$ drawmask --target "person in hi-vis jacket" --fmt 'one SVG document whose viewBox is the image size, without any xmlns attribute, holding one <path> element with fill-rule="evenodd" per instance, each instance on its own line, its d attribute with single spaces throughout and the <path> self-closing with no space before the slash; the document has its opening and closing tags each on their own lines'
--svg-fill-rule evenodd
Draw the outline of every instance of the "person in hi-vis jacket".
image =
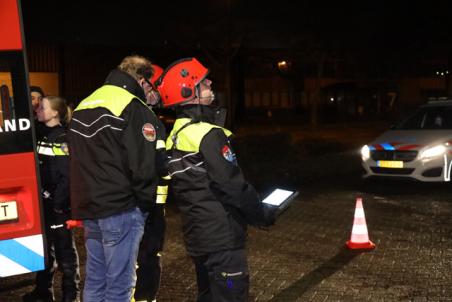
<svg viewBox="0 0 452 302">
<path fill-rule="evenodd" d="M 196 58 L 186 58 L 171 64 L 163 73 L 158 83 L 158 88 L 164 107 L 175 107 L 177 117 L 173 129 L 167 139 L 166 147 L 169 152 L 170 159 L 168 166 L 171 179 L 170 184 L 174 199 L 181 213 L 184 240 L 188 253 L 192 258 L 195 265 L 198 289 L 198 301 L 247 301 L 249 287 L 249 275 L 246 250 L 247 225 L 266 226 L 273 224 L 276 210 L 263 204 L 254 188 L 244 178 L 230 143 L 231 132 L 217 123 L 223 119 L 221 110 L 212 104 L 214 97 L 211 87 L 211 82 L 207 77 L 208 71 Z"/>
<path fill-rule="evenodd" d="M 131 300 L 136 278 L 136 261 L 146 219 L 149 213 L 153 211 L 159 179 L 156 163 L 157 137 L 159 132 L 163 130 L 157 117 L 146 103 L 146 95 L 151 86 L 148 80 L 153 74 L 152 62 L 141 56 L 134 55 L 124 58 L 117 68 L 111 71 L 104 84 L 80 103 L 74 111 L 68 134 L 71 153 L 70 163 L 72 216 L 77 220 L 83 220 L 85 244 L 87 255 L 85 283 L 83 293 L 83 302 L 117 301 L 126 302 Z"/>
<path fill-rule="evenodd" d="M 74 240 L 73 231 L 67 229 L 66 222 L 71 216 L 71 210 L 69 196 L 69 150 L 67 142 L 67 125 L 71 117 L 71 111 L 64 98 L 56 96 L 46 96 L 40 101 L 36 110 L 37 119 L 44 129 L 38 139 L 37 146 L 41 184 L 42 199 L 44 211 L 48 266 L 42 271 L 36 273 L 36 286 L 33 291 L 23 296 L 24 302 L 41 301 L 47 302 L 54 301 L 54 292 L 53 287 L 54 275 L 57 267 L 62 273 L 61 285 L 63 302 L 73 302 L 80 301 L 79 285 L 80 277 L 78 256 Z"/>
</svg>

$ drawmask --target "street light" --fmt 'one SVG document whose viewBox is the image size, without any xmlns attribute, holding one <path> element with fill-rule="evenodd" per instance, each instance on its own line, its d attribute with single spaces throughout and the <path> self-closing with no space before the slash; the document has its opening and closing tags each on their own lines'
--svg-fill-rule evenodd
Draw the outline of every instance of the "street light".
<svg viewBox="0 0 452 302">
<path fill-rule="evenodd" d="M 436 75 L 441 76 L 445 76 L 449 74 L 449 70 L 437 70 L 436 73 Z"/>
<path fill-rule="evenodd" d="M 290 61 L 282 60 L 277 63 L 277 64 L 279 71 L 283 73 L 287 73 L 289 72 L 291 67 L 291 63 Z"/>
</svg>

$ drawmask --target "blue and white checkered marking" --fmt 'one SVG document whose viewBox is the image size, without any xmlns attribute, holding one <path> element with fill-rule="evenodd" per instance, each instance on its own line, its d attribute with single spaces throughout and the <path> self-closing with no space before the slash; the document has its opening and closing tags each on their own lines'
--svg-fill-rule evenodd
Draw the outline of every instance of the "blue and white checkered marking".
<svg viewBox="0 0 452 302">
<path fill-rule="evenodd" d="M 36 235 L 0 241 L 0 277 L 3 277 L 43 270 L 44 268 L 44 261 L 43 238 L 41 234 Z"/>
</svg>

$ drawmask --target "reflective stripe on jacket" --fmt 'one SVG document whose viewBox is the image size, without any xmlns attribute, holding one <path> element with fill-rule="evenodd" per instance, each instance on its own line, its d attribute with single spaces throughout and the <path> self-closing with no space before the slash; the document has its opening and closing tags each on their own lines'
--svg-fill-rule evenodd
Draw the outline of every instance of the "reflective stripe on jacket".
<svg viewBox="0 0 452 302">
<path fill-rule="evenodd" d="M 66 139 L 66 129 L 61 126 L 57 126 L 50 128 L 46 126 L 46 133 L 37 143 L 37 150 L 39 161 L 41 181 L 41 186 L 42 192 L 46 192 L 44 202 L 51 203 L 46 205 L 54 209 L 67 211 L 70 207 L 69 194 L 69 154 L 68 145 Z"/>
</svg>

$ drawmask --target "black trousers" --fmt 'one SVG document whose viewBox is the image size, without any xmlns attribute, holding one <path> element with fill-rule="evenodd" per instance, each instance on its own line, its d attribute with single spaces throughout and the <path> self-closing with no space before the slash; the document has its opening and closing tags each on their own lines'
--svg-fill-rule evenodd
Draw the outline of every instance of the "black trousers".
<svg viewBox="0 0 452 302">
<path fill-rule="evenodd" d="M 162 269 L 161 257 L 161 253 L 163 249 L 165 234 L 166 224 L 164 216 L 164 211 L 163 206 L 157 209 L 157 211 L 148 216 L 146 223 L 144 232 L 139 251 L 137 262 L 138 268 L 136 272 L 137 276 L 137 280 L 135 288 L 134 299 L 137 301 L 143 300 L 152 301 L 156 298 L 160 286 Z"/>
<path fill-rule="evenodd" d="M 249 283 L 249 274 L 246 251 L 245 249 L 240 249 L 236 250 L 228 250 L 216 252 L 201 256 L 192 257 L 195 265 L 198 289 L 198 302 L 236 302 L 248 301 Z"/>
<path fill-rule="evenodd" d="M 62 271 L 62 292 L 63 301 L 71 301 L 78 297 L 80 292 L 79 287 L 80 278 L 79 269 L 79 261 L 72 231 L 65 228 L 65 221 L 71 218 L 69 213 L 59 214 L 45 208 L 46 228 L 47 248 L 48 264 L 44 270 L 37 273 L 36 278 L 36 286 L 35 291 L 42 297 L 53 297 L 53 284 L 54 274 L 57 267 Z"/>
</svg>

